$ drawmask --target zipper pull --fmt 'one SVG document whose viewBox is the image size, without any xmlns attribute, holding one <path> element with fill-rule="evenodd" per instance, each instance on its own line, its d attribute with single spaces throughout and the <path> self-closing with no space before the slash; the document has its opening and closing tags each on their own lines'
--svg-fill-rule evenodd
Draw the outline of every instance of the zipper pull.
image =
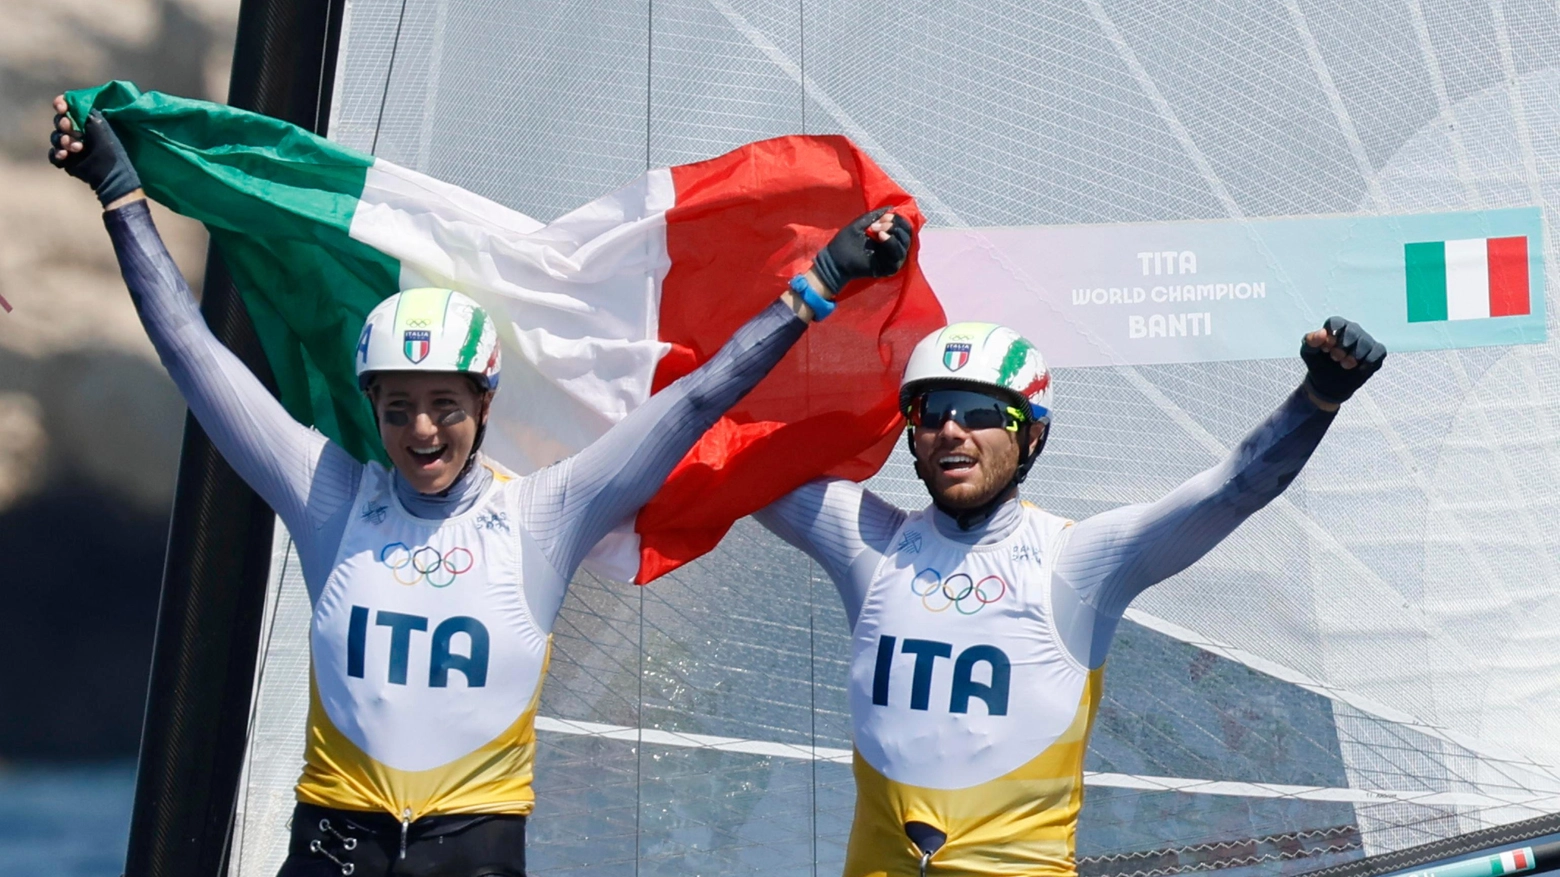
<svg viewBox="0 0 1560 877">
<path fill-rule="evenodd" d="M 412 814 L 413 811 L 408 807 L 403 810 L 401 824 L 401 828 L 399 858 L 403 860 L 406 858 L 406 852 L 408 832 Z"/>
</svg>

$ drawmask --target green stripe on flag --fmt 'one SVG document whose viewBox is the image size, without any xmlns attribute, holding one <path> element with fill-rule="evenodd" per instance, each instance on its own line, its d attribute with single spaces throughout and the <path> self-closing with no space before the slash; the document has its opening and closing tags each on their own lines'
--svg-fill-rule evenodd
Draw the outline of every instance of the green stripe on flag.
<svg viewBox="0 0 1560 877">
<path fill-rule="evenodd" d="M 1407 321 L 1412 322 L 1445 321 L 1448 317 L 1446 266 L 1444 242 L 1405 243 L 1404 250 L 1407 297 Z"/>
<path fill-rule="evenodd" d="M 385 459 L 370 409 L 357 389 L 353 358 L 359 332 L 371 308 L 399 288 L 400 263 L 350 237 L 349 230 L 373 157 L 343 147 L 286 122 L 226 106 L 138 90 L 130 83 L 115 81 L 100 87 L 66 93 L 71 113 L 77 124 L 96 108 L 113 124 L 150 197 L 205 224 L 248 310 L 288 412 L 299 421 L 314 426 L 360 460 Z"/>
<path fill-rule="evenodd" d="M 485 313 L 481 310 L 475 310 L 469 326 L 468 334 L 459 353 L 456 368 L 462 371 L 468 370 L 476 353 L 481 339 L 485 321 Z"/>
</svg>

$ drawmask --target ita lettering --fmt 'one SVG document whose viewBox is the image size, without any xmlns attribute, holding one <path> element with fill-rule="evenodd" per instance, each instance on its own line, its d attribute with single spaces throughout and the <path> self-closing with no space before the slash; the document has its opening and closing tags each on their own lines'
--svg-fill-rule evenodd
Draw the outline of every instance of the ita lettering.
<svg viewBox="0 0 1560 877">
<path fill-rule="evenodd" d="M 1001 649 L 993 645 L 979 644 L 964 648 L 953 661 L 949 712 L 959 714 L 969 713 L 971 699 L 983 701 L 987 715 L 1006 716 L 1011 678 L 1011 661 Z M 954 648 L 952 644 L 931 640 L 908 638 L 901 641 L 892 636 L 881 636 L 878 645 L 873 683 L 873 703 L 878 706 L 889 706 L 893 695 L 891 681 L 895 652 L 915 656 L 909 688 L 908 707 L 913 710 L 930 711 L 932 686 L 942 660 L 953 658 Z M 976 668 L 982 665 L 988 668 L 989 682 L 976 681 Z"/>
<path fill-rule="evenodd" d="M 438 623 L 426 641 L 430 656 L 427 686 L 438 688 L 448 687 L 451 671 L 460 672 L 464 677 L 468 688 L 485 687 L 489 661 L 489 633 L 480 620 L 467 616 L 454 616 Z M 424 616 L 381 610 L 374 615 L 373 627 L 386 629 L 376 634 L 388 638 L 389 652 L 385 678 L 390 684 L 407 685 L 411 650 L 422 646 L 423 638 L 415 635 L 429 631 L 430 620 Z M 368 639 L 372 635 L 369 622 L 371 611 L 368 607 L 352 606 L 349 620 L 347 652 L 347 673 L 352 678 L 367 678 L 366 657 Z M 464 634 L 466 650 L 462 653 L 456 649 L 458 634 Z"/>
</svg>

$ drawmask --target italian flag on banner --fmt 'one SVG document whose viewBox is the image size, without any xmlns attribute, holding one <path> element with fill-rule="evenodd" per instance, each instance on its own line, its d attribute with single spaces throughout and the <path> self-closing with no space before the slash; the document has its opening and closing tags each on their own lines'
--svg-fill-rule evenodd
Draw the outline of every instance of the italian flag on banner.
<svg viewBox="0 0 1560 877">
<path fill-rule="evenodd" d="M 843 137 L 787 137 L 754 143 L 708 161 L 656 171 L 546 224 L 462 189 L 332 143 L 290 124 L 220 105 L 139 91 L 126 82 L 66 95 L 78 124 L 95 107 L 113 123 L 152 198 L 206 224 L 246 303 L 289 413 L 335 440 L 361 460 L 384 459 L 370 410 L 355 382 L 352 356 L 363 321 L 374 304 L 402 289 L 443 285 L 469 294 L 490 311 L 499 327 L 506 362 L 484 450 L 520 472 L 534 471 L 583 448 L 658 390 L 705 362 L 744 322 L 773 300 L 840 227 L 869 209 L 892 206 L 919 228 L 923 220 L 908 195 Z M 596 546 L 592 568 L 621 579 L 646 582 L 710 550 L 733 522 L 810 479 L 825 475 L 862 479 L 876 471 L 891 450 L 901 425 L 897 409 L 897 381 L 913 344 L 945 320 L 914 259 L 897 277 L 852 286 L 852 295 L 827 322 L 814 326 L 772 374 L 698 442 L 639 516 Z"/>
<path fill-rule="evenodd" d="M 1526 315 L 1531 312 L 1528 270 L 1527 237 L 1504 237 L 1409 243 L 1404 245 L 1408 319 L 1409 323 Z"/>
</svg>

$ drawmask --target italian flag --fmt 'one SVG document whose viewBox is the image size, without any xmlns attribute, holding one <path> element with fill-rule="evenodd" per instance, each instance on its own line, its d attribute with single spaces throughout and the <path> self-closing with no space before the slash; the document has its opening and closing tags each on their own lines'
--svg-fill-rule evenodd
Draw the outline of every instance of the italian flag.
<svg viewBox="0 0 1560 877">
<path fill-rule="evenodd" d="M 1495 866 L 1490 872 L 1496 877 L 1528 870 L 1535 866 L 1532 847 L 1526 847 L 1498 854 Z"/>
<path fill-rule="evenodd" d="M 1404 244 L 1408 322 L 1421 322 L 1479 319 L 1530 314 L 1527 240 L 1526 236 L 1409 243 Z"/>
<path fill-rule="evenodd" d="M 248 308 L 287 409 L 362 460 L 384 459 L 370 411 L 355 382 L 352 357 L 358 333 L 370 308 L 399 289 L 445 285 L 483 303 L 498 325 L 505 363 L 484 450 L 521 473 L 537 470 L 583 448 L 658 390 L 705 362 L 748 318 L 773 301 L 837 229 L 867 210 L 891 205 L 919 228 L 923 221 L 909 196 L 844 137 L 786 137 L 754 143 L 705 162 L 653 171 L 547 224 L 454 186 L 340 146 L 287 123 L 220 105 L 139 91 L 126 82 L 67 94 L 76 122 L 96 107 L 114 124 L 151 198 L 205 223 Z M 863 480 L 877 470 L 897 441 L 897 381 L 913 344 L 944 322 L 943 313 L 913 259 L 897 277 L 852 286 L 852 295 L 827 322 L 814 326 L 772 374 L 700 440 L 638 517 L 599 544 L 589 563 L 596 572 L 645 583 L 711 549 L 734 522 L 810 479 L 827 475 Z"/>
</svg>

